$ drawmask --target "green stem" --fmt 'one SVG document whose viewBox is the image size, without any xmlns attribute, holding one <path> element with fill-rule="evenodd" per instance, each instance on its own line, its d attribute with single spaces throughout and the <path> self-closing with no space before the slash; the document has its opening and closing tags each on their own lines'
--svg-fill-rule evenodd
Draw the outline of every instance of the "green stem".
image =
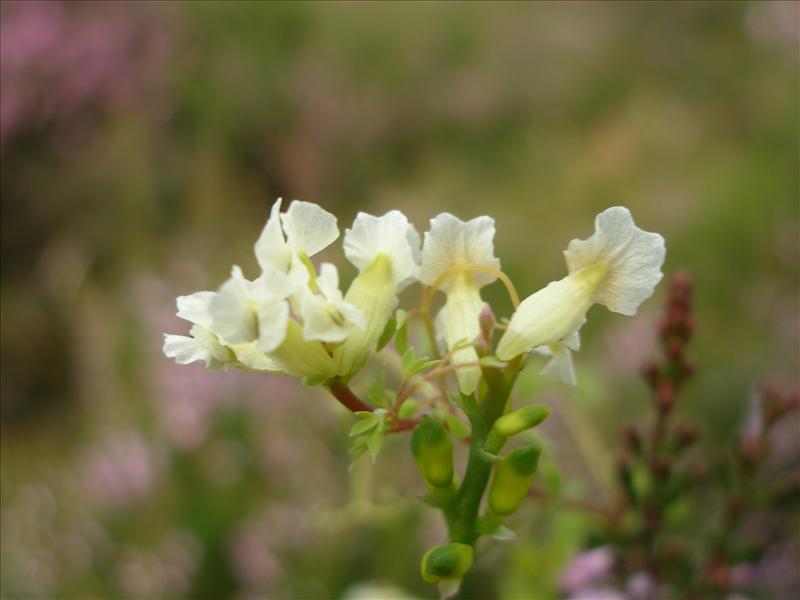
<svg viewBox="0 0 800 600">
<path fill-rule="evenodd" d="M 488 387 L 486 395 L 473 422 L 473 429 L 467 467 L 463 481 L 457 494 L 453 508 L 447 516 L 451 541 L 473 545 L 480 534 L 477 521 L 481 501 L 490 477 L 493 463 L 489 460 L 484 451 L 494 454 L 500 451 L 503 441 L 493 441 L 493 448 L 485 447 L 490 432 L 495 421 L 504 414 L 509 395 L 518 371 L 518 364 L 512 364 L 509 369 L 510 374 L 506 376 L 501 370 L 494 368 L 483 368 L 484 377 Z"/>
</svg>

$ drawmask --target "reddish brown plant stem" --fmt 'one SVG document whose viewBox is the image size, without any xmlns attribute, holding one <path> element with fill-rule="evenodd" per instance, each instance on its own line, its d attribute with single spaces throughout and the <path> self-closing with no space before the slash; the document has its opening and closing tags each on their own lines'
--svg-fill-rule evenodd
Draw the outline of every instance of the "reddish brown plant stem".
<svg viewBox="0 0 800 600">
<path fill-rule="evenodd" d="M 375 408 L 362 400 L 343 382 L 339 379 L 334 379 L 328 384 L 328 388 L 334 397 L 344 406 L 353 413 L 362 411 L 369 412 L 373 412 Z M 391 432 L 397 432 L 411 430 L 418 424 L 419 420 L 415 419 L 397 419 Z"/>
</svg>

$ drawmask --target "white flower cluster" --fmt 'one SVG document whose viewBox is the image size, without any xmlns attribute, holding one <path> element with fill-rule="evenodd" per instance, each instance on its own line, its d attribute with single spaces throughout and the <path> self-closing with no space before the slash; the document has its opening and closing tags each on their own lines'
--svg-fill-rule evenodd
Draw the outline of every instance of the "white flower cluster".
<svg viewBox="0 0 800 600">
<path fill-rule="evenodd" d="M 344 236 L 344 255 L 360 271 L 345 294 L 340 291 L 336 266 L 324 262 L 317 271 L 310 258 L 340 237 L 335 217 L 315 204 L 294 200 L 283 214 L 280 199 L 273 205 L 269 219 L 254 247 L 261 274 L 249 281 L 235 265 L 229 278 L 216 292 L 204 291 L 177 298 L 178 316 L 193 324 L 189 336 L 165 335 L 164 353 L 182 365 L 201 360 L 210 368 L 233 366 L 261 371 L 275 371 L 323 380 L 355 373 L 376 350 L 378 341 L 397 306 L 399 292 L 415 280 L 445 293 L 447 299 L 436 320 L 456 370 L 460 390 L 468 395 L 475 391 L 482 375 L 474 342 L 480 333 L 479 316 L 484 304 L 479 289 L 497 279 L 501 265 L 493 250 L 494 220 L 484 216 L 465 222 L 445 212 L 434 218 L 422 244 L 417 231 L 400 211 L 393 210 L 380 217 L 360 212 Z M 631 316 L 660 280 L 665 251 L 662 236 L 637 229 L 627 209 L 615 206 L 597 216 L 595 234 L 585 241 L 573 240 L 565 253 L 569 275 L 526 298 L 516 310 L 498 344 L 496 356 L 506 361 L 535 348 L 553 356 L 543 372 L 568 382 L 575 382 L 570 351 L 579 349 L 578 333 L 592 304 L 599 303 L 616 312 Z"/>
</svg>

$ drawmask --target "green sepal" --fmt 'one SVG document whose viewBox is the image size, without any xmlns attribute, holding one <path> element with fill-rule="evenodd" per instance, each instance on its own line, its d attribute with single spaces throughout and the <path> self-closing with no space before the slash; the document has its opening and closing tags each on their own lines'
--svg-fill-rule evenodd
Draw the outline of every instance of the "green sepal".
<svg viewBox="0 0 800 600">
<path fill-rule="evenodd" d="M 367 432 L 373 428 L 379 425 L 381 419 L 372 417 L 374 418 L 367 418 L 357 421 L 351 428 L 349 433 L 349 437 L 354 437 L 363 434 Z"/>
<path fill-rule="evenodd" d="M 375 463 L 384 441 L 384 433 L 381 426 L 371 432 L 367 438 L 367 449 L 370 455 L 372 462 Z"/>
<path fill-rule="evenodd" d="M 326 375 L 317 375 L 313 376 L 305 377 L 302 380 L 303 385 L 307 387 L 318 387 L 326 384 L 330 379 L 330 377 Z"/>
<path fill-rule="evenodd" d="M 467 416 L 472 423 L 476 414 L 477 414 L 478 408 L 477 402 L 473 394 L 461 394 L 449 393 L 448 398 L 451 404 L 462 410 Z"/>
<path fill-rule="evenodd" d="M 372 404 L 379 407 L 386 408 L 387 406 L 387 398 L 384 369 L 382 367 L 380 370 L 372 380 L 367 389 L 367 395 Z"/>
<path fill-rule="evenodd" d="M 377 343 L 376 351 L 380 351 L 390 342 L 397 332 L 397 318 L 395 313 L 388 321 Z"/>
<path fill-rule="evenodd" d="M 457 438 L 466 438 L 471 436 L 471 428 L 454 415 L 449 413 L 445 415 L 444 419 L 450 432 Z"/>
<path fill-rule="evenodd" d="M 395 348 L 400 355 L 404 355 L 409 348 L 408 341 L 408 330 L 407 326 L 408 316 L 407 312 L 401 309 L 398 309 L 395 314 L 396 327 L 397 329 L 395 337 Z"/>
</svg>

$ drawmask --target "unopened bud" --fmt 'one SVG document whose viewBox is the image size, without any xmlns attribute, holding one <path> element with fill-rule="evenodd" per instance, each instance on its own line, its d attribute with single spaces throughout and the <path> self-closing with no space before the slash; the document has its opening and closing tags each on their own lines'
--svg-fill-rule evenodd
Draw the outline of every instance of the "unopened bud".
<svg viewBox="0 0 800 600">
<path fill-rule="evenodd" d="M 633 475 L 630 464 L 624 459 L 620 459 L 617 465 L 617 476 L 622 487 L 631 503 L 636 503 L 639 498 L 633 483 Z"/>
<path fill-rule="evenodd" d="M 684 349 L 684 341 L 681 339 L 676 337 L 672 337 L 667 344 L 667 353 L 670 358 L 675 359 L 679 358 L 682 354 Z"/>
<path fill-rule="evenodd" d="M 693 444 L 696 440 L 698 435 L 697 429 L 693 424 L 685 423 L 678 427 L 675 437 L 676 445 L 678 449 L 683 449 Z"/>
<path fill-rule="evenodd" d="M 659 409 L 663 412 L 669 412 L 673 405 L 675 389 L 673 382 L 668 380 L 664 380 L 658 383 L 656 392 L 657 396 Z"/>
<path fill-rule="evenodd" d="M 650 460 L 649 465 L 652 473 L 657 477 L 661 479 L 666 479 L 669 477 L 671 469 L 671 462 L 667 457 L 661 456 L 656 456 Z"/>
<path fill-rule="evenodd" d="M 550 411 L 549 407 L 541 405 L 535 405 L 526 407 L 500 417 L 495 423 L 493 427 L 495 433 L 504 437 L 508 437 L 539 425 L 549 415 Z"/>
<path fill-rule="evenodd" d="M 449 543 L 444 545 L 436 546 L 428 550 L 422 558 L 420 567 L 422 579 L 428 583 L 437 583 L 444 580 L 461 578 L 472 566 L 474 559 L 474 551 L 472 546 L 460 543 Z"/>
<path fill-rule="evenodd" d="M 530 489 L 538 464 L 541 449 L 537 444 L 517 449 L 508 454 L 505 458 L 496 464 L 494 476 L 489 495 L 489 504 L 493 512 L 502 516 L 511 514 L 517 510 Z"/>
<path fill-rule="evenodd" d="M 491 341 L 492 333 L 496 323 L 495 317 L 491 307 L 488 303 L 484 304 L 479 314 L 479 324 L 481 333 L 481 337 L 490 342 Z"/>
<path fill-rule="evenodd" d="M 450 484 L 453 477 L 453 452 L 451 439 L 445 428 L 437 421 L 429 416 L 424 416 L 420 422 L 415 428 L 412 435 L 412 452 L 419 469 L 424 479 L 431 485 L 435 487 L 442 487 Z"/>
<path fill-rule="evenodd" d="M 658 366 L 654 361 L 650 360 L 644 365 L 642 369 L 642 373 L 650 385 L 655 387 L 657 383 L 659 374 L 659 370 Z"/>
<path fill-rule="evenodd" d="M 772 486 L 770 493 L 771 500 L 779 505 L 783 505 L 790 506 L 796 504 L 800 499 L 800 473 L 796 473 Z"/>
</svg>

